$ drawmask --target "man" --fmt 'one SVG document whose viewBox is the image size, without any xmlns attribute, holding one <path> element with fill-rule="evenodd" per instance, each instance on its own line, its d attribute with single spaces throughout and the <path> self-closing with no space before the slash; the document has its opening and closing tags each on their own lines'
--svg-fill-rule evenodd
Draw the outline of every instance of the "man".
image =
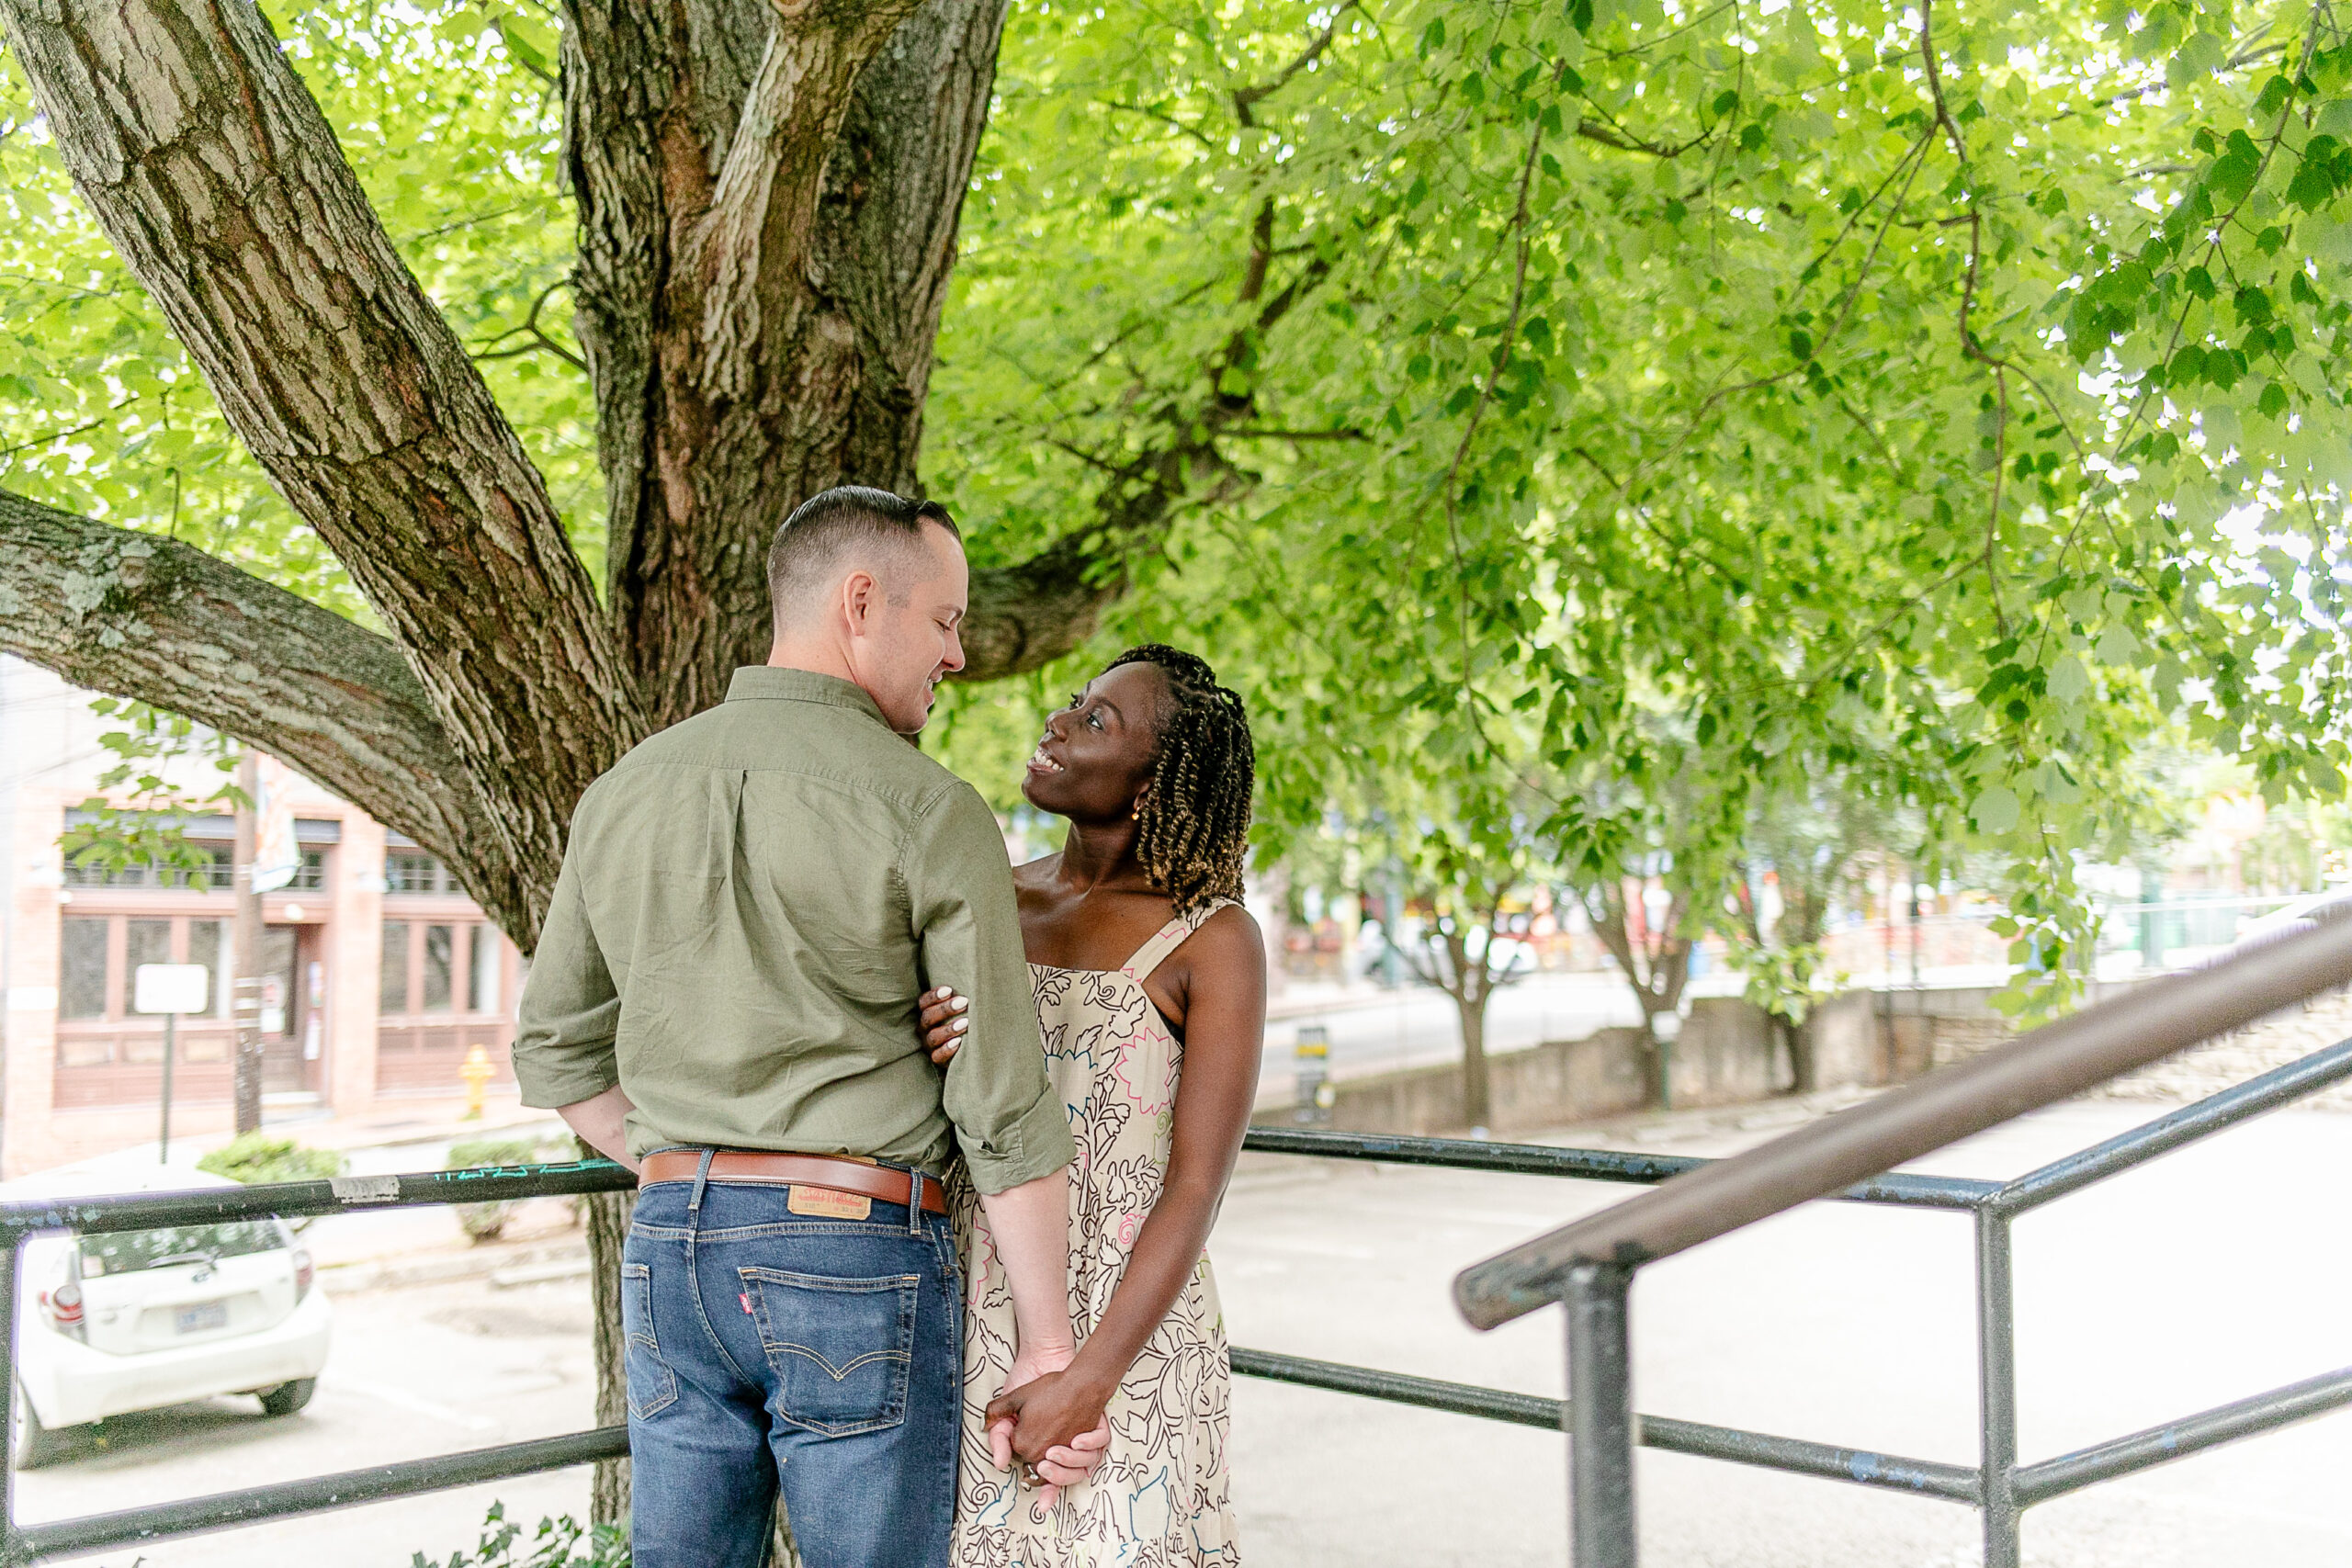
<svg viewBox="0 0 2352 1568">
<path fill-rule="evenodd" d="M 958 1147 L 993 1230 L 1019 1316 L 1015 1382 L 1067 1364 L 1073 1349 L 1066 1297 L 1068 1121 L 1046 1079 L 1008 864 L 994 818 L 975 792 L 906 740 L 926 723 L 937 681 L 964 663 L 958 637 L 969 579 L 956 525 L 938 504 L 845 486 L 808 500 L 778 529 L 767 560 L 775 628 L 767 667 L 738 670 L 725 703 L 641 743 L 583 794 L 523 999 L 514 1061 L 526 1104 L 557 1108 L 582 1139 L 640 1174 L 642 1185 L 620 1278 L 630 1414 L 633 1554 L 639 1568 L 756 1568 L 778 1484 L 809 1568 L 936 1568 L 947 1561 L 957 1458 L 961 1363 L 958 1270 L 939 1181 Z M 968 1042 L 942 1072 L 921 1047 L 917 998 L 940 985 L 970 998 Z"/>
</svg>

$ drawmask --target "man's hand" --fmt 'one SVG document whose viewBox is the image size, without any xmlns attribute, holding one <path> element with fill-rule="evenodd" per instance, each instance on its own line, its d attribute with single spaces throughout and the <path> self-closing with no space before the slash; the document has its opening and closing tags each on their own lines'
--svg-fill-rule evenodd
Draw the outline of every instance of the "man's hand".
<svg viewBox="0 0 2352 1568">
<path fill-rule="evenodd" d="M 625 1120 L 635 1106 L 617 1084 L 592 1098 L 559 1108 L 559 1112 L 577 1136 L 609 1158 L 634 1173 L 641 1174 L 639 1164 L 628 1151 Z"/>
<path fill-rule="evenodd" d="M 1042 1453 L 1023 1450 L 1020 1464 L 1023 1481 L 1033 1475 L 1042 1481 L 1041 1506 L 1051 1507 L 1061 1487 L 1083 1481 L 1104 1458 L 1109 1441 L 1108 1421 L 1098 1415 L 1091 1428 L 1078 1431 L 1068 1442 L 1047 1446 Z M 993 1461 L 999 1469 L 1013 1469 L 1015 1462 L 1014 1437 L 1019 1422 L 1018 1410 L 1000 1416 L 997 1408 L 1009 1391 L 1023 1391 L 1046 1378 L 1057 1376 L 1074 1359 L 1074 1352 L 1067 1347 L 1054 1346 L 1041 1350 L 1018 1352 L 997 1401 L 990 1405 L 986 1425 Z"/>
</svg>

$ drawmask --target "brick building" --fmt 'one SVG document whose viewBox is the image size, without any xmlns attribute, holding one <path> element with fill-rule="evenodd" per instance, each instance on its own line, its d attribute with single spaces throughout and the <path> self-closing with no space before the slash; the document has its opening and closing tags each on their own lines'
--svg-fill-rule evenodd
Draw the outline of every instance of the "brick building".
<svg viewBox="0 0 2352 1568">
<path fill-rule="evenodd" d="M 0 657 L 0 969 L 7 1007 L 0 1029 L 0 1175 L 12 1176 L 154 1140 L 159 1122 L 164 1021 L 131 1012 L 130 976 L 141 963 L 199 963 L 214 970 L 209 1012 L 180 1021 L 173 1076 L 174 1136 L 219 1134 L 231 1128 L 231 818 L 196 816 L 181 824 L 185 839 L 211 863 L 197 868 L 135 866 L 114 872 L 67 864 L 59 844 L 110 761 L 90 695 L 28 664 Z M 459 1069 L 473 1044 L 484 1045 L 497 1071 L 491 1093 L 514 1093 L 508 1060 L 522 967 L 517 953 L 431 854 L 320 787 L 297 780 L 294 817 L 302 865 L 290 885 L 265 897 L 265 1125 L 340 1117 L 440 1119 L 464 1096 Z"/>
</svg>

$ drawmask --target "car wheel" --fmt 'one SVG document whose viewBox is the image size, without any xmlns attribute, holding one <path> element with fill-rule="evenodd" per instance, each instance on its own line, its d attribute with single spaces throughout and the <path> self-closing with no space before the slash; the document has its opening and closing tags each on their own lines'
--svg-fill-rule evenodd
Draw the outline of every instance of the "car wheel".
<svg viewBox="0 0 2352 1568">
<path fill-rule="evenodd" d="M 12 1445 L 13 1464 L 16 1470 L 28 1470 L 47 1465 L 67 1453 L 72 1446 L 69 1431 L 51 1430 L 43 1425 L 26 1396 L 20 1391 L 16 1403 L 16 1416 Z"/>
<path fill-rule="evenodd" d="M 263 1393 L 259 1396 L 266 1414 L 274 1416 L 287 1416 L 301 1410 L 310 1403 L 315 1392 L 317 1379 L 302 1378 L 285 1382 Z"/>
</svg>

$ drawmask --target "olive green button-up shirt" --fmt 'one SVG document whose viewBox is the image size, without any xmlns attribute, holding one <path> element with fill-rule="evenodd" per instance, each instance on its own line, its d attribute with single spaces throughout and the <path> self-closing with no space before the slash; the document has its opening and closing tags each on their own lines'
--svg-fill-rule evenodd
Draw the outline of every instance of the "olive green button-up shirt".
<svg viewBox="0 0 2352 1568">
<path fill-rule="evenodd" d="M 737 671 L 725 703 L 640 743 L 583 794 L 522 999 L 514 1062 L 525 1105 L 560 1108 L 620 1085 L 636 1107 L 626 1124 L 632 1154 L 673 1145 L 850 1155 L 888 1160 L 943 1175 L 957 1145 L 980 1191 L 994 1192 L 1055 1172 L 1074 1155 L 1064 1108 L 1048 1083 L 1003 840 L 990 810 L 972 788 L 891 730 L 862 688 L 809 671 L 760 666 Z M 918 996 L 943 983 L 971 998 L 967 1043 L 944 1071 L 931 1062 L 919 1035 Z"/>
</svg>

